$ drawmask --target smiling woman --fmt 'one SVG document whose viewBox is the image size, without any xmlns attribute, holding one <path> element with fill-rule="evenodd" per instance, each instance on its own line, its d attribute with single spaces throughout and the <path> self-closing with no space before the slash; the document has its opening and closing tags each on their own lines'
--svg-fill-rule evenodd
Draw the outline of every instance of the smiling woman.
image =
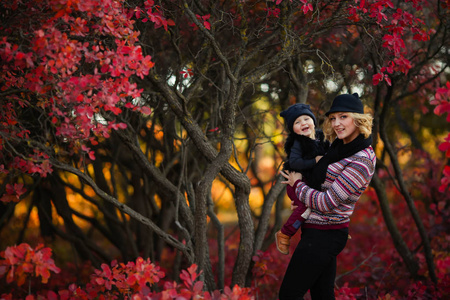
<svg viewBox="0 0 450 300">
<path fill-rule="evenodd" d="M 333 141 L 336 137 L 342 140 L 344 144 L 351 142 L 362 132 L 367 139 L 371 133 L 372 121 L 373 117 L 369 114 L 364 114 L 364 108 L 358 94 L 355 93 L 351 95 L 347 94 L 340 95 L 335 98 L 332 106 L 326 114 L 327 117 L 323 125 L 325 134 L 328 136 L 330 141 Z"/>
<path fill-rule="evenodd" d="M 354 119 L 347 113 L 332 113 L 329 117 L 331 124 L 339 139 L 343 140 L 343 143 L 346 144 L 354 140 L 360 133 L 354 122 Z"/>
<path fill-rule="evenodd" d="M 326 114 L 327 118 L 324 124 L 324 131 L 326 138 L 333 142 L 327 152 L 318 162 L 305 182 L 301 173 L 283 171 L 282 174 L 286 179 L 288 195 L 309 209 L 310 213 L 301 225 L 302 231 L 301 240 L 292 256 L 284 277 L 279 294 L 279 299 L 297 299 L 304 296 L 309 289 L 312 299 L 335 299 L 334 292 L 334 283 L 336 275 L 336 257 L 344 249 L 347 242 L 349 222 L 357 201 L 368 186 L 371 180 L 375 170 L 376 157 L 372 147 L 371 129 L 372 125 L 372 117 L 364 112 L 363 105 L 357 94 L 344 94 L 335 98 L 330 109 Z"/>
</svg>

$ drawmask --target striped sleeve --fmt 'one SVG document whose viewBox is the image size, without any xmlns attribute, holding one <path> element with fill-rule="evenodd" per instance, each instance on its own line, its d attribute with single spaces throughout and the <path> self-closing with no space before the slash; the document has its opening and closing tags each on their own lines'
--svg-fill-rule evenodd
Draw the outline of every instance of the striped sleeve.
<svg viewBox="0 0 450 300">
<path fill-rule="evenodd" d="M 352 157 L 352 161 L 346 165 L 342 165 L 345 160 L 330 165 L 327 172 L 332 174 L 335 173 L 336 178 L 329 188 L 322 192 L 311 188 L 303 182 L 296 186 L 296 193 L 299 199 L 312 209 L 323 212 L 328 212 L 333 210 L 339 206 L 344 206 L 349 203 L 356 202 L 361 194 L 362 194 L 369 184 L 374 172 L 374 164 L 370 159 L 363 157 Z"/>
</svg>

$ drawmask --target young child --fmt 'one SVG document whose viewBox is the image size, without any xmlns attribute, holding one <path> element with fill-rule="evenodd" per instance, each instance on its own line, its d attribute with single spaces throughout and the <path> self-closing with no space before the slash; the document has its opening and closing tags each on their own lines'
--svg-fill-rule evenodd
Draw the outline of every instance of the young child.
<svg viewBox="0 0 450 300">
<path fill-rule="evenodd" d="M 325 141 L 323 132 L 316 128 L 317 123 L 314 115 L 311 110 L 309 105 L 298 103 L 279 113 L 284 118 L 285 124 L 289 134 L 284 147 L 287 155 L 287 159 L 284 164 L 284 169 L 301 173 L 305 182 L 308 182 L 308 178 L 312 170 L 315 165 L 325 153 L 329 146 L 329 142 Z M 309 217 L 310 209 L 307 207 L 294 196 L 293 191 L 289 190 L 289 186 L 287 186 L 289 198 L 294 201 L 296 208 L 281 229 L 275 235 L 276 243 L 278 251 L 285 255 L 289 254 L 290 239 L 297 231 L 305 219 Z"/>
</svg>

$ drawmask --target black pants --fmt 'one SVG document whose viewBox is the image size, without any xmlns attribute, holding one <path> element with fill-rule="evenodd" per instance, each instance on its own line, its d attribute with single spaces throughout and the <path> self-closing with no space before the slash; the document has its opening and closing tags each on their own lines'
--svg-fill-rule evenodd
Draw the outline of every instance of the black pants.
<svg viewBox="0 0 450 300">
<path fill-rule="evenodd" d="M 345 247 L 348 237 L 348 228 L 334 230 L 302 229 L 301 239 L 297 247 L 292 256 L 281 285 L 279 296 L 279 300 L 296 299 L 294 300 L 302 299 L 309 289 L 313 300 L 324 300 L 335 299 L 334 292 L 334 284 L 336 273 L 336 257 Z"/>
</svg>

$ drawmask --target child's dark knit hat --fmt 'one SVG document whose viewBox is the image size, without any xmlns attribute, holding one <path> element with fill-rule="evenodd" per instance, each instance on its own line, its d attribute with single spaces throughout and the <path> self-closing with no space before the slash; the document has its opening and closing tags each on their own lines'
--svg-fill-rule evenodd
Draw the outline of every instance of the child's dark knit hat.
<svg viewBox="0 0 450 300">
<path fill-rule="evenodd" d="M 311 110 L 309 105 L 301 103 L 297 103 L 297 104 L 292 105 L 288 108 L 280 113 L 280 116 L 284 118 L 286 124 L 289 131 L 292 132 L 293 130 L 293 126 L 294 122 L 298 117 L 302 115 L 306 115 L 310 116 L 313 120 L 315 126 L 317 126 L 316 119 L 314 115 Z"/>
<path fill-rule="evenodd" d="M 332 113 L 337 112 L 352 112 L 357 113 L 364 114 L 364 107 L 357 93 L 352 93 L 354 94 L 342 94 L 334 98 L 332 105 L 329 111 L 324 114 L 327 116 Z"/>
</svg>

